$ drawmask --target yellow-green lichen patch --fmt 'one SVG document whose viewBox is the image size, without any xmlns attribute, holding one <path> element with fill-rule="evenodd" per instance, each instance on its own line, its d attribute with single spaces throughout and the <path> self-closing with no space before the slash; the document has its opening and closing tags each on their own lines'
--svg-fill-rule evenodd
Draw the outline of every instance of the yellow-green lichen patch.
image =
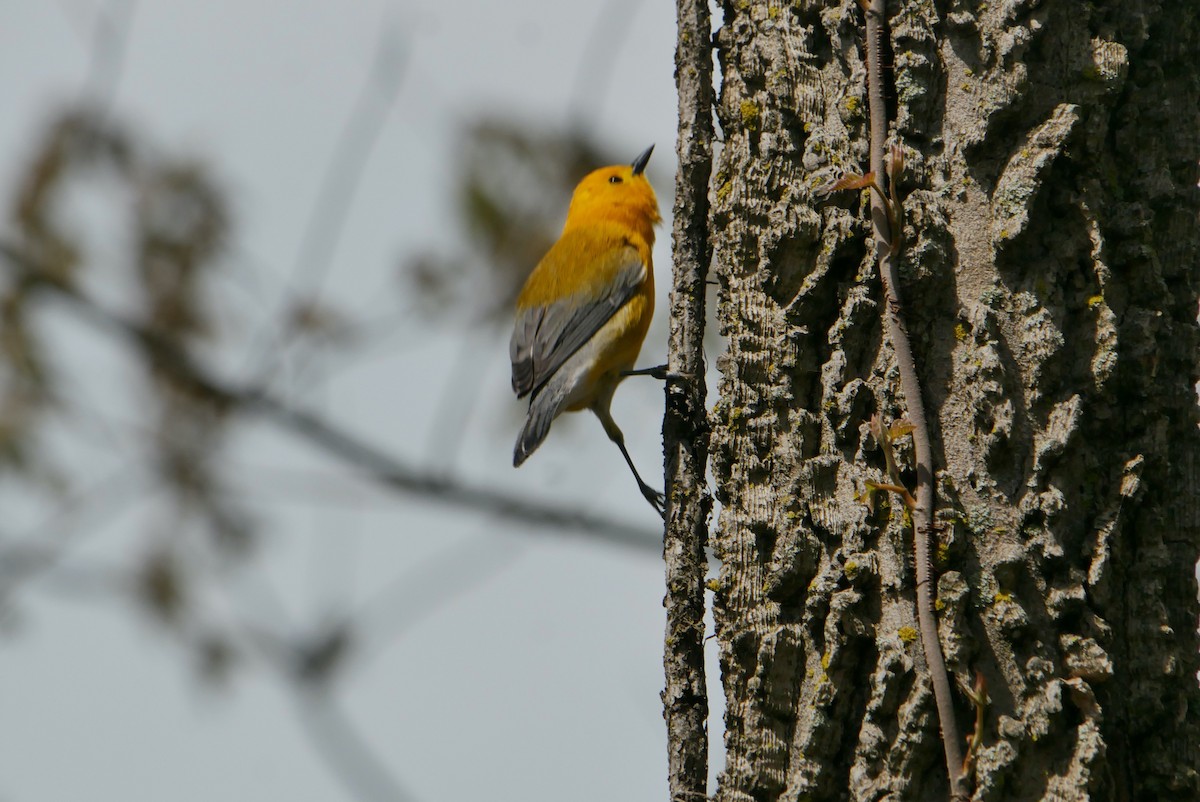
<svg viewBox="0 0 1200 802">
<path fill-rule="evenodd" d="M 754 102 L 750 100 L 743 100 L 740 105 L 741 120 L 745 128 L 749 130 L 756 130 L 759 128 L 761 113 L 759 106 Z"/>
<path fill-rule="evenodd" d="M 918 631 L 914 628 L 910 626 L 905 626 L 898 629 L 897 632 L 898 637 L 905 643 L 910 643 L 914 642 L 918 639 L 919 635 Z"/>
</svg>

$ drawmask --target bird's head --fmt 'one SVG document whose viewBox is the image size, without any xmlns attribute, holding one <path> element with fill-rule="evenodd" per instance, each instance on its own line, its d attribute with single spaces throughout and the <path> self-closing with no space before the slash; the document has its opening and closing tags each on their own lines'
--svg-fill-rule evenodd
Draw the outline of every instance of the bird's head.
<svg viewBox="0 0 1200 802">
<path fill-rule="evenodd" d="M 637 221 L 652 225 L 661 221 L 655 193 L 645 175 L 645 169 L 653 149 L 652 145 L 629 165 L 618 165 L 599 168 L 583 178 L 574 190 L 568 215 L 568 225 L 572 221 L 609 219 Z"/>
</svg>

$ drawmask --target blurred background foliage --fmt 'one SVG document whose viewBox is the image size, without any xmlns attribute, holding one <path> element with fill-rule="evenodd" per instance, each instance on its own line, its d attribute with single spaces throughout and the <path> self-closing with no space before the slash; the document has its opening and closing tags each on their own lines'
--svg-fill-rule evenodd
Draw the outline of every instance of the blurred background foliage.
<svg viewBox="0 0 1200 802">
<path fill-rule="evenodd" d="M 44 493 L 49 517 L 88 483 L 43 445 L 57 419 L 89 415 L 88 399 L 73 396 L 55 359 L 49 308 L 65 299 L 74 313 L 96 325 L 96 334 L 121 337 L 138 371 L 139 391 L 147 406 L 136 413 L 142 424 L 135 448 L 144 464 L 130 471 L 148 476 L 162 494 L 161 529 L 123 584 L 137 605 L 185 638 L 206 678 L 224 677 L 236 653 L 238 638 L 194 619 L 191 606 L 201 584 L 254 548 L 256 524 L 237 488 L 223 480 L 225 446 L 260 394 L 276 391 L 269 381 L 236 392 L 214 385 L 213 370 L 224 354 L 253 352 L 267 330 L 283 333 L 275 348 L 304 352 L 334 343 L 346 351 L 370 345 L 370 324 L 324 306 L 319 297 L 296 297 L 274 321 L 257 321 L 257 331 L 225 330 L 221 314 L 222 270 L 239 269 L 229 258 L 234 225 L 232 207 L 207 164 L 175 156 L 130 132 L 103 110 L 82 105 L 62 111 L 43 131 L 12 197 L 2 241 L 5 271 L 0 274 L 0 343 L 4 349 L 0 441 L 4 478 Z M 458 252 L 431 251 L 401 255 L 399 305 L 417 315 L 502 331 L 509 325 L 512 305 L 528 272 L 557 236 L 573 186 L 588 170 L 623 159 L 579 133 L 556 132 L 503 119 L 485 118 L 464 125 L 453 171 Z M 16 535 L 0 544 L 0 604 L 10 603 L 18 583 L 53 564 L 62 554 L 35 535 Z M 87 235 L 73 218 L 73 193 L 95 192 L 99 181 L 107 203 L 120 202 L 121 229 L 103 233 L 121 248 L 101 258 L 90 251 Z M 297 650 L 308 653 L 301 674 L 323 676 L 348 635 L 341 629 Z"/>
</svg>

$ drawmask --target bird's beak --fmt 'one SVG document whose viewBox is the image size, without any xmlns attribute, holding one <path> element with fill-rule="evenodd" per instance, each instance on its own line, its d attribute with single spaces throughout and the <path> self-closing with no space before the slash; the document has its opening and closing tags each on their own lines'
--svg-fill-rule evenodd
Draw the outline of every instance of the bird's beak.
<svg viewBox="0 0 1200 802">
<path fill-rule="evenodd" d="M 638 175 L 643 173 L 654 149 L 654 145 L 651 145 L 632 162 L 632 167 L 633 175 Z"/>
</svg>

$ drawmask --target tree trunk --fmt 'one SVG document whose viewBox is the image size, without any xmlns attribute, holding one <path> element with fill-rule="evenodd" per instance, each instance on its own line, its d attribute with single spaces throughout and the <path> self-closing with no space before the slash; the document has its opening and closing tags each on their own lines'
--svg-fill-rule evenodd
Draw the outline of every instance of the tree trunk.
<svg viewBox="0 0 1200 802">
<path fill-rule="evenodd" d="M 969 785 L 979 800 L 1098 799 L 1200 799 L 1200 706 L 1195 565 L 1200 549 L 1200 439 L 1196 400 L 1200 146 L 1200 10 L 1194 0 L 1085 2 L 888 0 L 884 65 L 893 138 L 907 154 L 900 287 L 933 439 L 938 613 L 942 650 L 960 688 L 983 674 L 989 694 Z M 866 485 L 889 482 L 869 420 L 899 421 L 908 415 L 885 327 L 865 192 L 819 193 L 843 173 L 867 171 L 867 116 L 862 9 L 853 1 L 737 2 L 726 13 L 716 42 L 723 72 L 718 114 L 725 140 L 712 184 L 712 223 L 720 297 L 718 318 L 728 343 L 711 441 L 718 496 L 723 508 L 714 546 L 723 566 L 714 606 L 727 705 L 726 764 L 717 800 L 945 800 L 949 795 L 939 725 L 917 631 L 911 521 L 898 497 Z M 956 689 L 958 730 L 976 731 L 975 707 Z M 913 486 L 912 443 L 902 436 L 896 443 L 903 478 Z"/>
</svg>

